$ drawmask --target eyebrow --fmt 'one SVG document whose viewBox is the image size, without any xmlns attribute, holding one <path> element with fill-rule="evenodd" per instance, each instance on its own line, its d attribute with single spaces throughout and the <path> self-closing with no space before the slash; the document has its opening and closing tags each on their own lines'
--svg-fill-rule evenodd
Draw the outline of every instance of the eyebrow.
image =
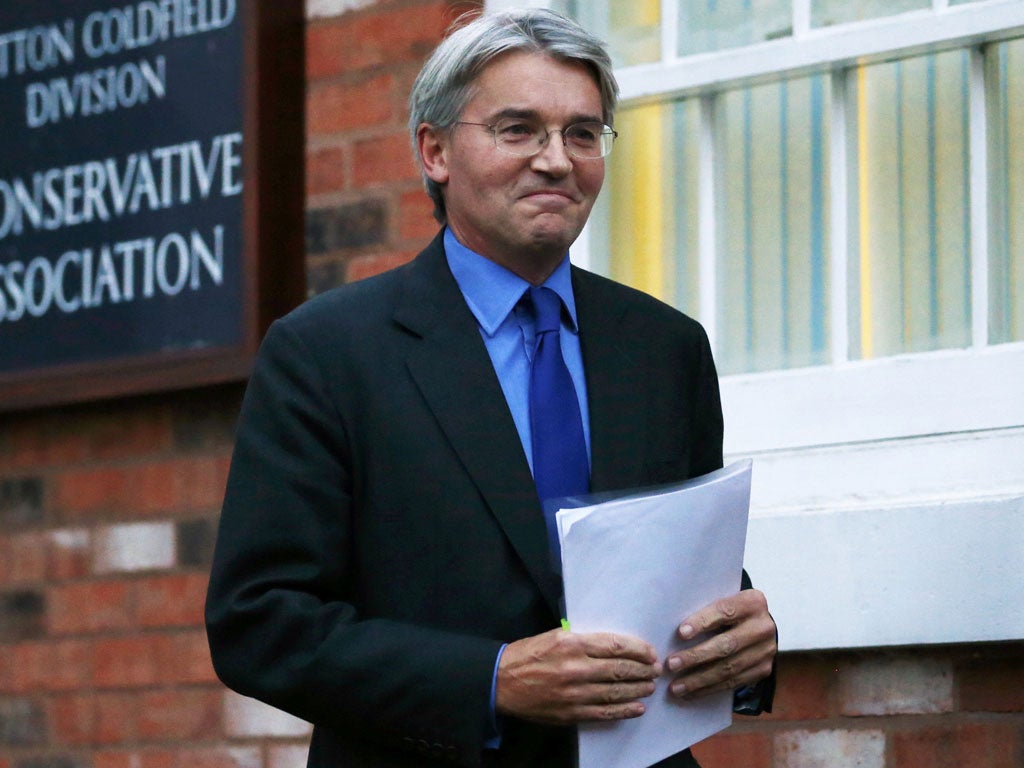
<svg viewBox="0 0 1024 768">
<path fill-rule="evenodd" d="M 541 120 L 539 112 L 537 110 L 509 107 L 492 114 L 488 119 L 492 122 L 502 118 L 519 118 L 537 121 Z M 603 117 L 598 117 L 591 114 L 577 113 L 570 116 L 564 124 L 567 126 L 582 122 L 591 122 L 604 123 Z"/>
</svg>

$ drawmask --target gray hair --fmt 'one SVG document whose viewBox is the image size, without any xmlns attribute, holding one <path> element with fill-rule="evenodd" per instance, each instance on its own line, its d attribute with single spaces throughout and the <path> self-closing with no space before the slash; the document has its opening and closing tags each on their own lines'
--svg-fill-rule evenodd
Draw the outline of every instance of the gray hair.
<svg viewBox="0 0 1024 768">
<path fill-rule="evenodd" d="M 544 53 L 558 60 L 584 63 L 591 71 L 600 90 L 604 122 L 611 126 L 618 95 L 618 87 L 612 71 L 612 62 L 601 41 L 582 28 L 578 23 L 550 10 L 531 9 L 506 11 L 478 17 L 455 28 L 435 50 L 420 72 L 411 90 L 409 130 L 418 163 L 417 128 L 424 122 L 442 130 L 456 123 L 472 95 L 472 86 L 475 79 L 488 64 L 501 55 L 516 51 Z M 446 223 L 446 211 L 440 185 L 427 177 L 420 167 L 426 190 L 435 205 L 434 216 L 442 224 Z"/>
</svg>

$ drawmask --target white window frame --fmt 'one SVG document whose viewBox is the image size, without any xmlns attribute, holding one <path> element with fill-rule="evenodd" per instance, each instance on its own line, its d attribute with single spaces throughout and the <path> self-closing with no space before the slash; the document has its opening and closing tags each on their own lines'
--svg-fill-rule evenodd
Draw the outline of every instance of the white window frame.
<svg viewBox="0 0 1024 768">
<path fill-rule="evenodd" d="M 1024 639 L 1024 614 L 1017 605 L 1024 585 L 1024 343 L 989 345 L 987 134 L 982 44 L 1024 36 L 1024 0 L 988 0 L 955 6 L 936 0 L 929 9 L 827 28 L 811 28 L 811 0 L 793 0 L 793 36 L 739 48 L 684 57 L 675 56 L 675 1 L 662 0 L 663 38 L 661 62 L 617 69 L 622 106 L 698 95 L 702 107 L 699 318 L 715 344 L 717 246 L 714 222 L 716 95 L 723 90 L 813 73 L 829 72 L 832 91 L 830 166 L 832 361 L 827 366 L 722 377 L 727 459 L 755 457 L 755 477 L 746 564 L 769 596 L 784 649 L 799 649 Z M 848 325 L 848 206 L 847 73 L 853 65 L 964 47 L 971 49 L 969 138 L 971 207 L 972 339 L 970 348 L 866 360 L 850 360 Z M 589 265 L 589 227 L 573 250 L 574 261 Z M 488 11 L 525 5 L 522 1 L 488 0 Z M 552 4 L 536 0 L 525 4 L 543 8 Z"/>
</svg>

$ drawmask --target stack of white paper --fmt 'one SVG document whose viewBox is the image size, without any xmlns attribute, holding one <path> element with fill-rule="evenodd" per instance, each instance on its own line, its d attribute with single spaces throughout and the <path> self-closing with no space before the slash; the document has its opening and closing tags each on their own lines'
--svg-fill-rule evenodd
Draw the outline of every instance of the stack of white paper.
<svg viewBox="0 0 1024 768">
<path fill-rule="evenodd" d="M 611 631 L 639 636 L 654 645 L 663 663 L 669 654 L 687 646 L 676 635 L 680 621 L 711 602 L 739 591 L 750 498 L 751 461 L 747 460 L 682 484 L 584 507 L 560 510 L 557 515 L 562 561 L 567 617 L 573 632 Z M 731 724 L 733 694 L 729 691 L 685 703 L 667 692 L 672 676 L 666 669 L 642 717 L 610 723 L 586 723 L 579 728 L 579 768 L 643 768 L 680 751 Z"/>
</svg>

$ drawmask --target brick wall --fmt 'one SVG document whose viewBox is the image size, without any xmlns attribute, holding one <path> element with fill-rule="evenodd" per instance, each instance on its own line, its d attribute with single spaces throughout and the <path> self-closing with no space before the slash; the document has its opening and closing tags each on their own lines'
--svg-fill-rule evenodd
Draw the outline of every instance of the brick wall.
<svg viewBox="0 0 1024 768">
<path fill-rule="evenodd" d="M 311 19 L 307 37 L 307 271 L 309 292 L 315 294 L 333 285 L 365 277 L 411 259 L 438 230 L 432 216 L 432 205 L 424 192 L 413 159 L 407 126 L 407 97 L 420 66 L 451 23 L 465 12 L 479 8 L 480 3 L 448 0 L 413 0 L 385 2 L 327 2 L 315 6 L 326 13 L 357 5 L 359 9 Z"/>
<path fill-rule="evenodd" d="M 297 768 L 304 765 L 309 725 L 220 687 L 210 667 L 201 621 L 203 595 L 242 386 L 235 386 L 0 416 L 0 768 Z M 707 768 L 1019 768 L 1024 765 L 1024 644 L 784 655 L 775 715 L 744 720 L 696 749 Z M 405 99 L 418 67 L 452 19 L 477 4 L 439 0 L 311 0 L 308 34 L 307 253 L 309 292 L 314 293 L 409 260 L 437 230 L 410 157 L 405 125 Z"/>
</svg>

